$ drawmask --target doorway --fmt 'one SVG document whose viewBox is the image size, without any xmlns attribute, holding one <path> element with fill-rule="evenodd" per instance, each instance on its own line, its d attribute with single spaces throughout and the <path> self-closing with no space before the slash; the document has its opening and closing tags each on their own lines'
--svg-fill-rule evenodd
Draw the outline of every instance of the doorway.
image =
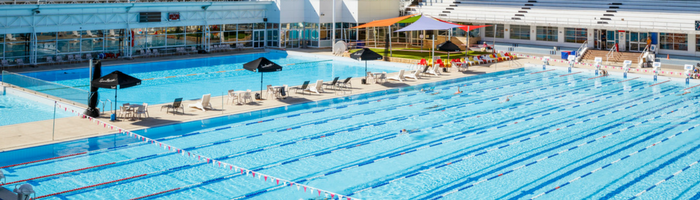
<svg viewBox="0 0 700 200">
<path fill-rule="evenodd" d="M 628 34 L 629 51 L 636 52 L 640 52 L 644 50 L 646 46 L 646 42 L 647 38 L 650 35 L 646 32 L 628 32 L 629 36 Z"/>
</svg>

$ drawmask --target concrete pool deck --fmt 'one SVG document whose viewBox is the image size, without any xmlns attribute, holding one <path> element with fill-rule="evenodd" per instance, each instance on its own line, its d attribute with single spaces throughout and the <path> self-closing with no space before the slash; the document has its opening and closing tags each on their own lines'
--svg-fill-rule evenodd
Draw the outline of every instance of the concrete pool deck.
<svg viewBox="0 0 700 200">
<path fill-rule="evenodd" d="M 418 80 L 409 80 L 402 83 L 391 81 L 381 84 L 361 85 L 360 81 L 361 77 L 351 79 L 353 93 L 341 94 L 336 94 L 333 89 L 319 95 L 304 95 L 292 93 L 292 98 L 279 100 L 273 99 L 265 100 L 243 105 L 238 105 L 225 103 L 225 96 L 218 96 L 224 94 L 212 94 L 211 102 L 215 109 L 205 112 L 190 108 L 185 108 L 185 114 L 178 114 L 174 115 L 160 110 L 161 106 L 167 104 L 150 105 L 148 109 L 150 117 L 145 119 L 132 121 L 124 120 L 113 122 L 108 122 L 109 113 L 105 113 L 99 119 L 118 127 L 133 131 L 141 129 L 223 116 L 250 112 L 265 109 L 328 99 L 358 94 L 416 85 L 506 70 L 514 69 L 519 67 L 509 67 L 510 63 L 506 62 L 486 64 L 470 67 L 468 72 L 456 72 L 456 70 L 438 77 L 424 77 Z M 76 116 L 56 119 L 54 128 L 53 120 L 48 120 L 19 124 L 0 126 L 0 152 L 91 137 L 106 135 L 116 133 L 116 130 L 111 130 L 88 120 Z M 522 64 L 541 64 L 540 60 L 529 58 L 522 58 L 517 61 Z M 303 50 L 299 52 L 329 55 L 332 54 L 326 50 Z M 184 106 L 195 103 L 196 99 L 182 102 Z M 560 66 L 567 66 L 567 63 L 558 63 L 552 62 L 551 65 Z M 593 68 L 588 66 L 577 65 L 578 68 Z M 149 61 L 163 61 L 162 57 Z M 140 60 L 140 62 L 149 62 L 148 58 Z M 183 59 L 189 59 L 195 57 L 187 57 Z M 323 80 L 327 83 L 331 80 Z M 170 59 L 177 59 L 175 56 Z"/>
</svg>

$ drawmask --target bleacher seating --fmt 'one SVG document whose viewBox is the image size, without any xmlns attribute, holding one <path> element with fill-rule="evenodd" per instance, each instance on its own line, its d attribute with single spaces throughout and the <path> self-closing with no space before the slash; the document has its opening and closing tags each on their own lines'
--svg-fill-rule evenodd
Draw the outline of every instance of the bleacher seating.
<svg viewBox="0 0 700 200">
<path fill-rule="evenodd" d="M 652 32 L 694 32 L 696 13 L 700 8 L 700 1 L 682 0 L 579 0 L 571 1 L 549 0 L 429 0 L 424 0 L 417 11 L 421 13 L 449 20 L 477 23 L 536 24 L 546 24 L 552 26 L 585 27 L 597 27 L 601 29 L 624 30 L 642 30 Z"/>
</svg>

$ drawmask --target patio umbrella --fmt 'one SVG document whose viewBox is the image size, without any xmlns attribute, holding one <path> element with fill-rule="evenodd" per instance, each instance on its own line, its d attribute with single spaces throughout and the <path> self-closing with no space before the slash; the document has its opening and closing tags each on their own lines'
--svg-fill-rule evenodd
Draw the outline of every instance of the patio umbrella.
<svg viewBox="0 0 700 200">
<path fill-rule="evenodd" d="M 357 60 L 362 61 L 364 60 L 365 62 L 365 80 L 367 80 L 367 61 L 370 60 L 380 60 L 384 57 L 368 48 L 363 48 L 363 49 L 351 54 L 350 57 Z"/>
<path fill-rule="evenodd" d="M 93 87 L 100 88 L 104 88 L 115 89 L 115 112 L 117 109 L 117 89 L 120 88 L 122 89 L 139 85 L 141 84 L 141 80 L 137 78 L 131 76 L 119 71 L 115 71 L 111 73 L 94 80 L 91 83 Z"/>
<path fill-rule="evenodd" d="M 281 71 L 283 67 L 271 61 L 264 57 L 261 57 L 245 64 L 244 65 L 244 69 L 249 70 L 255 72 L 260 72 L 261 74 L 260 96 L 260 99 L 262 99 L 263 77 L 263 73 L 268 72 L 272 72 Z"/>
<path fill-rule="evenodd" d="M 448 54 L 448 61 L 450 57 L 450 52 L 457 52 L 461 51 L 459 47 L 457 45 L 450 41 L 447 41 L 443 43 L 437 45 L 437 49 L 441 51 L 446 51 Z"/>
</svg>

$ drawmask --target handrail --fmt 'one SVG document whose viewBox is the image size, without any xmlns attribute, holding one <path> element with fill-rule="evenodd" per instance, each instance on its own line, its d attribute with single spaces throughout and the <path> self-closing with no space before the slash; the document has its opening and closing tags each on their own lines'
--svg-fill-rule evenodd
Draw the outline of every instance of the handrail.
<svg viewBox="0 0 700 200">
<path fill-rule="evenodd" d="M 638 59 L 640 62 L 643 57 L 644 57 L 645 53 L 647 53 L 649 50 L 650 45 L 647 45 L 641 53 L 639 57 L 638 58 Z"/>
<path fill-rule="evenodd" d="M 617 49 L 617 43 L 615 43 L 608 53 L 606 55 L 606 64 L 610 63 L 609 62 L 609 58 L 613 57 L 614 56 Z"/>
<path fill-rule="evenodd" d="M 577 49 L 575 56 L 576 57 L 576 61 L 578 61 L 581 56 L 583 56 L 583 50 L 588 46 L 588 42 L 587 40 L 583 42 L 581 46 Z"/>
</svg>

